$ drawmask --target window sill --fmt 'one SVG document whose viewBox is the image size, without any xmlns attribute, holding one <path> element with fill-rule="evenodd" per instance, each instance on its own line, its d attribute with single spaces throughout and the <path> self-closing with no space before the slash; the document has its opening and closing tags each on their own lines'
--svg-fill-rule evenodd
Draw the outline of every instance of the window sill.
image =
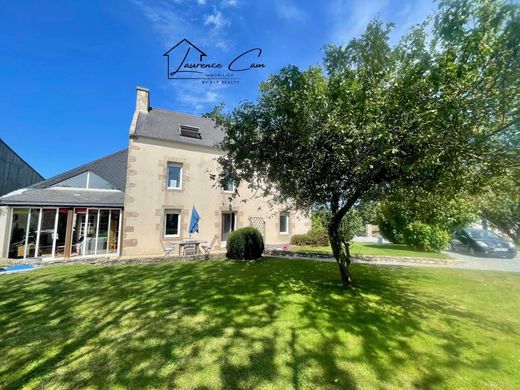
<svg viewBox="0 0 520 390">
<path fill-rule="evenodd" d="M 175 190 L 179 191 L 182 190 L 182 187 L 168 187 L 165 189 L 170 190 Z"/>
</svg>

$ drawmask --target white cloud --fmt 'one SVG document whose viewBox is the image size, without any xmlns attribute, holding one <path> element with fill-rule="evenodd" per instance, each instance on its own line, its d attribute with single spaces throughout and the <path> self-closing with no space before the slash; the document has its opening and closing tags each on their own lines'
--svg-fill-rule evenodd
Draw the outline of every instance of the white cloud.
<svg viewBox="0 0 520 390">
<path fill-rule="evenodd" d="M 219 30 L 225 27 L 230 25 L 230 23 L 223 15 L 220 11 L 216 10 L 215 9 L 214 13 L 206 16 L 204 24 L 206 25 L 213 26 L 212 28 Z"/>
<path fill-rule="evenodd" d="M 190 7 L 186 2 L 179 3 L 183 0 L 171 0 L 167 1 L 157 0 L 150 1 L 138 0 L 133 0 L 134 3 L 142 13 L 145 19 L 156 32 L 165 50 L 183 38 L 188 38 L 202 49 L 209 51 L 213 48 L 217 48 L 224 51 L 229 51 L 233 46 L 229 38 L 228 27 L 232 24 L 220 9 L 214 6 L 212 14 L 206 14 L 202 13 L 196 3 L 192 2 Z M 205 2 L 208 0 L 200 0 Z"/>
<path fill-rule="evenodd" d="M 190 82 L 181 82 L 173 84 L 176 100 L 179 105 L 176 109 L 191 112 L 197 114 L 201 114 L 205 112 L 209 112 L 213 107 L 224 100 L 223 96 L 220 91 L 227 86 L 223 85 L 211 85 L 199 83 L 194 83 Z"/>
<path fill-rule="evenodd" d="M 276 9 L 277 13 L 280 18 L 289 20 L 298 21 L 303 21 L 306 19 L 306 15 L 303 10 L 299 8 L 293 4 L 286 2 L 281 1 L 277 1 L 276 5 Z"/>
<path fill-rule="evenodd" d="M 204 5 L 206 4 L 206 0 L 197 0 L 197 4 L 200 5 Z"/>
<path fill-rule="evenodd" d="M 227 7 L 233 7 L 238 6 L 238 0 L 222 0 L 221 4 L 222 4 L 223 7 L 229 6 Z"/>
<path fill-rule="evenodd" d="M 333 27 L 332 34 L 332 39 L 334 43 L 341 44 L 346 44 L 352 39 L 361 35 L 365 30 L 369 22 L 376 17 L 380 17 L 383 9 L 390 2 L 387 0 L 358 0 L 354 1 L 338 0 L 332 3 L 329 12 L 332 17 L 332 23 Z"/>
<path fill-rule="evenodd" d="M 137 0 L 132 1 L 139 7 L 154 29 L 158 32 L 162 42 L 165 47 L 171 46 L 173 44 L 172 39 L 181 37 L 184 35 L 186 26 L 185 20 L 179 12 L 175 9 L 174 5 L 167 3 L 159 3 L 145 2 Z"/>
<path fill-rule="evenodd" d="M 331 39 L 333 43 L 340 44 L 346 44 L 352 39 L 358 37 L 365 32 L 366 27 L 370 21 L 376 18 L 380 19 L 385 22 L 394 22 L 396 26 L 392 34 L 392 40 L 396 40 L 408 30 L 413 25 L 422 22 L 426 16 L 432 12 L 435 8 L 432 0 L 417 0 L 399 4 L 399 8 L 388 0 L 336 0 L 330 3 L 328 11 L 331 23 Z"/>
<path fill-rule="evenodd" d="M 424 21 L 426 17 L 434 13 L 436 9 L 436 5 L 430 0 L 417 0 L 410 3 L 407 8 L 402 8 L 395 16 L 396 27 L 392 36 L 397 40 L 403 35 L 407 33 L 411 26 L 415 25 Z"/>
</svg>

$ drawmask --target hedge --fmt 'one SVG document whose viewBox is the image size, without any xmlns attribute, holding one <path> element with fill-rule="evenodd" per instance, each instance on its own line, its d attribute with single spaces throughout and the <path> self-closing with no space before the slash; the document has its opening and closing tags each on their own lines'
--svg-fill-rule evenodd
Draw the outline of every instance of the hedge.
<svg viewBox="0 0 520 390">
<path fill-rule="evenodd" d="M 291 238 L 291 245 L 308 246 L 324 246 L 329 245 L 329 238 L 327 230 L 323 228 L 319 229 L 312 229 L 306 234 L 293 235 Z"/>
</svg>

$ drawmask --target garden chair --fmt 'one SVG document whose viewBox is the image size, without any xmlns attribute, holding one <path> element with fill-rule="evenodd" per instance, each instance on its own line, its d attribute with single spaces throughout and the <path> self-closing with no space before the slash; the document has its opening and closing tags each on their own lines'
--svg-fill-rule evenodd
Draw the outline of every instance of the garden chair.
<svg viewBox="0 0 520 390">
<path fill-rule="evenodd" d="M 166 246 L 162 240 L 161 243 L 161 244 L 163 248 L 164 252 L 164 256 L 167 256 L 171 254 L 176 251 L 176 246 L 172 244 L 167 243 L 167 245 Z"/>
<path fill-rule="evenodd" d="M 205 254 L 208 255 L 212 249 L 216 242 L 217 238 L 215 235 L 209 245 L 201 245 L 201 247 L 204 251 Z"/>
</svg>

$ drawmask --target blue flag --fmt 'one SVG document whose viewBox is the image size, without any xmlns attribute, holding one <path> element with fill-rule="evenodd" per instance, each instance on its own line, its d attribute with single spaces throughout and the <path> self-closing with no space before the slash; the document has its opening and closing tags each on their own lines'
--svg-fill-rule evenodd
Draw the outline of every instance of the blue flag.
<svg viewBox="0 0 520 390">
<path fill-rule="evenodd" d="M 194 207 L 193 205 L 192 212 L 189 228 L 189 233 L 199 232 L 199 228 L 198 223 L 200 219 L 200 216 Z"/>
</svg>

